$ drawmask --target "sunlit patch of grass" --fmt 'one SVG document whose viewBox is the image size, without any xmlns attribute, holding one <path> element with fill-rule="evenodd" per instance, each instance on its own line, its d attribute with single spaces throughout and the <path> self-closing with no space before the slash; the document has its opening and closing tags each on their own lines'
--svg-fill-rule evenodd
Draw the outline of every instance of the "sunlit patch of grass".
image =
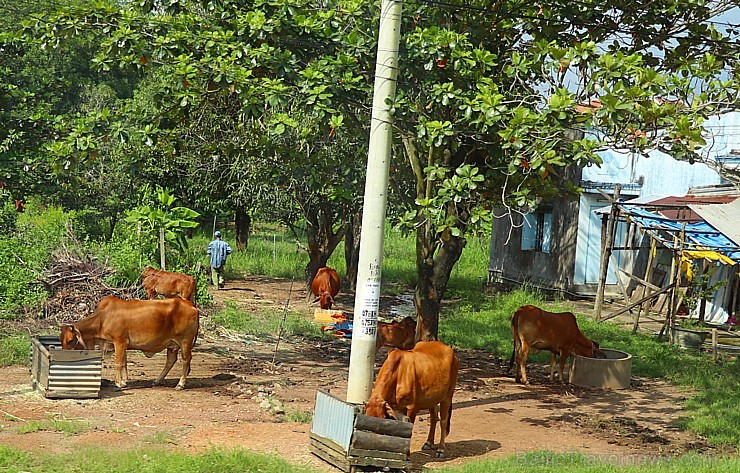
<svg viewBox="0 0 740 473">
<path fill-rule="evenodd" d="M 308 424 L 312 423 L 313 417 L 313 412 L 296 409 L 288 409 L 282 417 L 282 420 L 286 422 L 292 422 Z"/>
<path fill-rule="evenodd" d="M 236 449 L 230 450 L 214 449 L 198 454 L 191 454 L 180 452 L 172 452 L 161 449 L 136 450 L 124 451 L 95 448 L 80 448 L 68 453 L 58 454 L 48 454 L 41 452 L 28 453 L 11 447 L 0 445 L 0 471 L 42 471 L 46 473 L 67 473 L 74 471 L 117 473 L 137 472 L 142 473 L 157 473 L 186 471 L 190 473 L 204 473 L 229 471 L 240 472 L 291 473 L 310 473 L 319 471 L 306 466 L 292 464 L 277 456 L 257 454 L 249 451 Z"/>
<path fill-rule="evenodd" d="M 319 326 L 302 316 L 287 312 L 283 321 L 283 311 L 269 309 L 259 314 L 250 313 L 238 307 L 234 301 L 228 300 L 224 309 L 210 317 L 210 322 L 224 327 L 233 330 L 256 336 L 271 335 L 276 337 L 282 328 L 282 336 L 291 335 L 318 338 L 322 336 Z"/>
<path fill-rule="evenodd" d="M 545 451 L 539 451 L 519 454 L 499 459 L 476 460 L 457 466 L 439 468 L 438 472 L 451 473 L 528 473 L 537 472 L 602 473 L 616 472 L 641 473 L 666 473 L 690 471 L 694 473 L 735 472 L 740 468 L 740 461 L 737 457 L 721 458 L 699 455 L 688 455 L 676 457 L 636 453 L 632 454 L 614 454 L 592 457 L 577 453 L 556 453 Z"/>
<path fill-rule="evenodd" d="M 55 419 L 43 420 L 36 420 L 28 421 L 16 428 L 16 432 L 19 434 L 23 434 L 42 431 L 61 432 L 70 435 L 76 434 L 85 431 L 89 429 L 89 424 L 80 420 L 61 418 L 53 418 Z"/>
</svg>

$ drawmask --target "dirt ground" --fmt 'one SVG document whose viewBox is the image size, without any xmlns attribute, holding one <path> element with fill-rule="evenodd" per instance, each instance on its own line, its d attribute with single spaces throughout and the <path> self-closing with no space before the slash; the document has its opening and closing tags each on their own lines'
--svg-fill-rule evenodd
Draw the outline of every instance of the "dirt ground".
<svg viewBox="0 0 740 473">
<path fill-rule="evenodd" d="M 294 463 L 330 472 L 338 471 L 309 452 L 309 424 L 287 421 L 281 411 L 288 414 L 312 412 L 318 388 L 345 399 L 350 345 L 350 340 L 330 337 L 320 341 L 297 339 L 256 339 L 214 329 L 204 317 L 186 391 L 175 391 L 179 361 L 162 387 L 152 388 L 151 383 L 164 365 L 164 353 L 147 360 L 140 352 L 129 353 L 129 389 L 116 393 L 110 381 L 115 378 L 112 353 L 105 356 L 100 400 L 49 400 L 32 391 L 28 366 L 3 368 L 0 387 L 0 443 L 34 451 L 59 452 L 90 445 L 112 448 L 161 447 L 196 453 L 215 446 L 240 448 L 279 455 Z M 474 459 L 505 456 L 535 450 L 582 453 L 624 463 L 632 463 L 692 451 L 717 453 L 702 439 L 679 428 L 678 423 L 684 414 L 681 407 L 688 393 L 658 380 L 635 378 L 627 390 L 599 390 L 549 384 L 549 366 L 528 363 L 531 386 L 518 386 L 506 372 L 508 362 L 482 351 L 458 350 L 461 366 L 445 459 L 439 459 L 420 449 L 428 430 L 428 414 L 420 415 L 414 427 L 411 448 L 413 464 L 419 468 L 458 464 Z M 306 302 L 302 288 L 287 280 L 253 277 L 227 282 L 225 290 L 214 293 L 217 307 L 229 300 L 246 309 L 264 312 L 269 305 L 280 315 L 290 293 L 290 309 L 312 318 L 314 307 Z M 40 430 L 24 434 L 17 430 L 29 422 L 54 420 L 69 420 L 85 427 L 77 434 Z M 354 294 L 339 293 L 336 308 L 351 312 L 354 304 Z M 386 352 L 384 348 L 378 356 L 379 365 Z M 383 300 L 384 307 L 394 301 Z"/>
</svg>

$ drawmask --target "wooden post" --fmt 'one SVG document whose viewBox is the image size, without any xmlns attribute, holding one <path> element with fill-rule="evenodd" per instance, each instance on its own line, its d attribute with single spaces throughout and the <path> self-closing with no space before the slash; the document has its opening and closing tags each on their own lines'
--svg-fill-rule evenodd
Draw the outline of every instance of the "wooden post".
<svg viewBox="0 0 740 473">
<path fill-rule="evenodd" d="M 599 321 L 603 305 L 605 288 L 608 270 L 609 260 L 612 250 L 614 229 L 618 212 L 616 204 L 619 198 L 621 191 L 621 185 L 617 184 L 615 187 L 614 194 L 611 203 L 611 208 L 608 219 L 605 235 L 605 239 L 602 245 L 602 252 L 600 264 L 600 274 L 594 310 L 595 316 L 595 320 Z"/>
<path fill-rule="evenodd" d="M 161 266 L 161 270 L 166 270 L 165 261 L 165 239 L 164 228 L 160 226 L 159 239 L 160 252 Z"/>
<path fill-rule="evenodd" d="M 647 266 L 644 279 L 647 284 L 651 283 L 654 256 L 656 251 L 657 240 L 655 238 L 651 238 L 651 242 Z M 652 305 L 652 301 L 647 301 L 643 302 L 642 309 L 645 313 L 645 318 L 649 317 L 650 309 Z M 639 328 L 639 319 L 640 313 L 639 310 L 633 326 L 633 333 L 637 332 Z M 644 296 L 649 294 L 651 292 L 649 286 L 645 284 L 645 291 Z"/>
<path fill-rule="evenodd" d="M 680 269 L 682 252 L 685 234 L 685 223 L 682 224 L 682 229 L 678 238 L 674 238 L 674 255 L 671 274 L 674 287 L 670 295 L 670 301 L 667 316 L 667 325 L 669 338 L 669 342 L 673 344 L 673 328 L 675 325 L 678 297 L 678 292 L 680 285 L 680 277 L 681 273 Z"/>
<path fill-rule="evenodd" d="M 714 362 L 717 362 L 718 358 L 718 331 L 715 327 L 711 329 L 712 341 L 712 357 Z"/>
</svg>

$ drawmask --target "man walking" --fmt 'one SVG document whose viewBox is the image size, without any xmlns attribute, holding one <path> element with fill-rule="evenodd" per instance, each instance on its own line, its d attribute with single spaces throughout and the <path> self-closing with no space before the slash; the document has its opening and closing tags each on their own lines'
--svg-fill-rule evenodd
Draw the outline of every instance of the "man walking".
<svg viewBox="0 0 740 473">
<path fill-rule="evenodd" d="M 210 256 L 211 274 L 213 284 L 216 289 L 223 288 L 224 285 L 223 270 L 227 257 L 232 251 L 232 249 L 229 244 L 221 239 L 221 231 L 215 231 L 214 236 L 214 240 L 209 243 L 207 252 Z"/>
</svg>

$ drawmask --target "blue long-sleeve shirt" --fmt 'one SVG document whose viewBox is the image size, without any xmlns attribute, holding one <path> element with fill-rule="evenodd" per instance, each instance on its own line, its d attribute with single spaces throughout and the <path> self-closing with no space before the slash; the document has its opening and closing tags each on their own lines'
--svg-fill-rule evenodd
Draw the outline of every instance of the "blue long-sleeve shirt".
<svg viewBox="0 0 740 473">
<path fill-rule="evenodd" d="M 223 266 L 226 261 L 228 254 L 232 253 L 232 249 L 228 243 L 220 239 L 215 239 L 209 243 L 207 253 L 212 256 L 210 258 L 210 263 L 211 267 L 216 268 Z"/>
</svg>

